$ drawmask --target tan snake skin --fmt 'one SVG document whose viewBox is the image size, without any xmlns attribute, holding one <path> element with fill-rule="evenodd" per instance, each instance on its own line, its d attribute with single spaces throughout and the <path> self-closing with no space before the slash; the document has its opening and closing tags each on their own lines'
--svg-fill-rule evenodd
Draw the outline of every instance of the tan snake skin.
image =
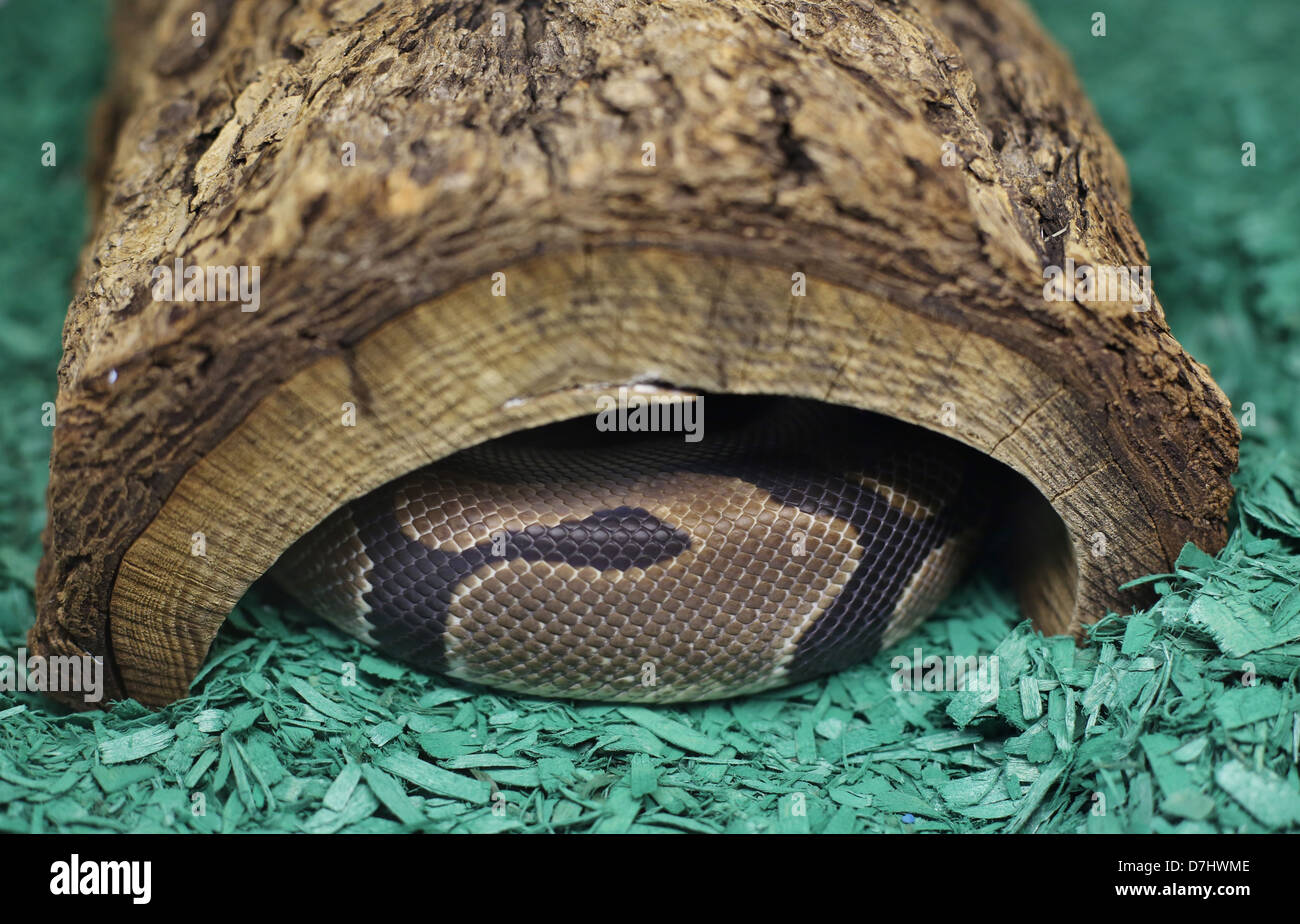
<svg viewBox="0 0 1300 924">
<path fill-rule="evenodd" d="M 285 554 L 272 573 L 291 593 L 334 624 L 402 661 L 458 678 L 522 693 L 631 702 L 702 700 L 749 693 L 822 674 L 862 660 L 909 631 L 948 593 L 972 553 L 985 505 L 977 458 L 963 446 L 913 427 L 860 411 L 798 400 L 708 398 L 709 427 L 700 443 L 687 443 L 680 433 L 634 434 L 597 432 L 589 420 L 554 425 L 474 447 L 398 480 L 334 513 Z"/>
</svg>

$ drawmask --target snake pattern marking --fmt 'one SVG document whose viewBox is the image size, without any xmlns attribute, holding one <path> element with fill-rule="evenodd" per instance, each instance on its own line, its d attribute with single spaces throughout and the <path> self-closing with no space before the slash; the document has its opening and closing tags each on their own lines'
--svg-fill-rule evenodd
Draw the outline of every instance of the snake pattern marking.
<svg viewBox="0 0 1300 924">
<path fill-rule="evenodd" d="M 680 433 L 596 433 L 590 420 L 556 424 L 481 444 L 409 474 L 337 510 L 283 555 L 272 574 L 290 593 L 341 629 L 416 667 L 520 693 L 629 702 L 677 702 L 746 694 L 824 674 L 865 659 L 910 631 L 949 591 L 974 551 L 987 505 L 976 454 L 952 441 L 876 414 L 797 399 L 709 399 L 710 427 L 701 443 L 685 442 Z"/>
</svg>

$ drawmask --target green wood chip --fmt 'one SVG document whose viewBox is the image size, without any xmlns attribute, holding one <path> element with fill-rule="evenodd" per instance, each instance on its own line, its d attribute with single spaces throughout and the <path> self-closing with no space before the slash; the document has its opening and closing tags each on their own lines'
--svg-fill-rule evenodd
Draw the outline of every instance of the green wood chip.
<svg viewBox="0 0 1300 924">
<path fill-rule="evenodd" d="M 372 815 L 379 806 L 379 801 L 365 784 L 355 789 L 342 811 L 336 811 L 326 808 L 322 808 L 304 822 L 302 828 L 309 833 L 335 833 Z"/>
<path fill-rule="evenodd" d="M 514 788 L 537 788 L 540 784 L 540 774 L 536 768 L 530 767 L 517 769 L 493 769 L 487 775 L 495 782 L 502 786 Z"/>
<path fill-rule="evenodd" d="M 1157 623 L 1149 617 L 1140 615 L 1131 617 L 1126 625 L 1121 652 L 1126 655 L 1135 655 L 1143 653 L 1152 642 L 1156 636 L 1158 629 Z"/>
<path fill-rule="evenodd" d="M 287 685 L 313 709 L 319 713 L 346 723 L 352 723 L 360 720 L 360 715 L 352 709 L 326 697 L 304 680 L 294 679 Z"/>
<path fill-rule="evenodd" d="M 1215 809 L 1215 802 L 1213 798 L 1195 789 L 1189 788 L 1184 788 L 1170 794 L 1161 804 L 1161 809 L 1166 813 L 1178 817 L 1200 821 L 1209 817 Z"/>
<path fill-rule="evenodd" d="M 715 739 L 702 734 L 687 726 L 668 718 L 661 713 L 640 707 L 623 707 L 619 711 L 630 720 L 649 731 L 657 737 L 690 752 L 710 756 L 717 754 L 724 745 Z"/>
<path fill-rule="evenodd" d="M 1189 619 L 1203 626 L 1218 643 L 1225 653 L 1234 656 L 1242 656 L 1271 647 L 1282 641 L 1273 630 L 1269 614 L 1240 605 L 1231 605 L 1216 597 L 1200 596 L 1192 604 L 1187 613 Z"/>
<path fill-rule="evenodd" d="M 359 764 L 349 762 L 338 774 L 322 798 L 322 804 L 327 808 L 340 813 L 347 804 L 361 778 L 361 769 Z"/>
<path fill-rule="evenodd" d="M 809 764 L 816 762 L 818 758 L 818 754 L 811 715 L 806 714 L 801 719 L 795 733 L 795 752 L 800 763 Z M 828 722 L 837 720 L 825 720 Z"/>
<path fill-rule="evenodd" d="M 371 765 L 362 765 L 361 771 L 366 783 L 382 805 L 391 811 L 403 824 L 415 825 L 424 820 L 424 815 L 412 799 L 408 797 L 400 784 L 393 777 Z"/>
<path fill-rule="evenodd" d="M 1021 714 L 1026 721 L 1032 721 L 1040 717 L 1043 713 L 1043 703 L 1037 678 L 1032 676 L 1021 676 L 1019 684 L 1019 689 L 1021 705 Z"/>
<path fill-rule="evenodd" d="M 489 785 L 469 777 L 450 772 L 421 760 L 413 755 L 403 752 L 383 756 L 377 763 L 382 768 L 430 793 L 476 804 L 485 804 L 489 801 L 491 793 Z"/>
<path fill-rule="evenodd" d="M 654 792 L 659 787 L 659 773 L 653 761 L 647 757 L 639 755 L 632 758 L 628 779 L 628 783 L 631 794 L 638 799 Z"/>
<path fill-rule="evenodd" d="M 196 786 L 203 775 L 218 759 L 219 751 L 215 748 L 210 748 L 199 755 L 190 769 L 185 775 L 183 783 L 186 789 L 192 789 Z"/>
<path fill-rule="evenodd" d="M 91 768 L 91 772 L 99 786 L 108 794 L 124 789 L 134 783 L 160 776 L 156 766 L 140 765 L 135 766 L 95 766 Z"/>
<path fill-rule="evenodd" d="M 1147 734 L 1139 739 L 1160 789 L 1171 797 L 1176 793 L 1187 790 L 1191 785 L 1192 780 L 1188 771 L 1174 756 L 1182 741 L 1174 736 L 1162 734 Z"/>
<path fill-rule="evenodd" d="M 1237 760 L 1231 760 L 1218 767 L 1215 773 L 1215 782 L 1254 817 L 1271 829 L 1280 829 L 1300 824 L 1300 787 L 1296 786 L 1294 778 L 1289 782 L 1268 773 L 1251 770 Z"/>
<path fill-rule="evenodd" d="M 1221 723 L 1228 729 L 1238 728 L 1259 721 L 1276 719 L 1283 710 L 1283 695 L 1279 689 L 1270 685 L 1260 685 L 1252 687 L 1240 687 L 1229 690 L 1216 700 L 1213 711 Z"/>
<path fill-rule="evenodd" d="M 359 668 L 364 672 L 385 680 L 395 680 L 404 676 L 408 670 L 404 665 L 371 655 L 367 654 L 362 656 L 358 664 Z"/>
<path fill-rule="evenodd" d="M 175 737 L 175 731 L 165 726 L 155 726 L 150 728 L 142 729 L 131 734 L 101 742 L 99 746 L 100 758 L 104 764 L 112 764 L 123 763 L 139 759 L 167 748 Z"/>
<path fill-rule="evenodd" d="M 618 834 L 625 833 L 629 830 L 640 809 L 640 801 L 632 796 L 628 791 L 619 789 L 612 792 L 602 808 L 602 818 L 592 829 L 594 833 Z"/>
</svg>

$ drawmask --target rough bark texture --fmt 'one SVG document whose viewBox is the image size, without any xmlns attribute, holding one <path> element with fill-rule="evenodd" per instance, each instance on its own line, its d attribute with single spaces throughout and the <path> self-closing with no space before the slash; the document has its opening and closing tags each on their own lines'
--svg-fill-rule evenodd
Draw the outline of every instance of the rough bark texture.
<svg viewBox="0 0 1300 924">
<path fill-rule="evenodd" d="M 29 639 L 36 653 L 112 653 L 108 614 L 120 563 L 187 474 L 272 393 L 315 362 L 348 353 L 389 319 L 521 261 L 603 247 L 656 247 L 786 269 L 879 299 L 934 324 L 990 338 L 1057 379 L 1061 393 L 1140 504 L 1114 516 L 1155 526 L 1132 561 L 1168 565 L 1186 540 L 1213 551 L 1222 546 L 1238 432 L 1225 397 L 1171 336 L 1158 301 L 1146 312 L 1121 302 L 1045 302 L 1042 270 L 1047 264 L 1146 265 L 1146 251 L 1129 215 L 1126 170 L 1062 57 L 1017 0 L 784 3 L 731 0 L 422 2 L 244 0 L 134 0 L 118 7 L 118 58 L 104 112 L 97 223 L 64 332 L 44 560 L 38 575 L 38 622 Z M 258 265 L 262 308 L 250 314 L 229 303 L 153 301 L 151 271 L 180 257 L 189 265 Z M 194 10 L 206 13 L 206 38 L 190 35 Z M 119 673 L 110 671 L 108 697 L 128 695 Z M 655 144 L 655 168 L 643 166 L 643 143 Z M 341 164 L 345 143 L 355 144 L 355 166 Z M 943 163 L 946 142 L 958 163 Z"/>
</svg>

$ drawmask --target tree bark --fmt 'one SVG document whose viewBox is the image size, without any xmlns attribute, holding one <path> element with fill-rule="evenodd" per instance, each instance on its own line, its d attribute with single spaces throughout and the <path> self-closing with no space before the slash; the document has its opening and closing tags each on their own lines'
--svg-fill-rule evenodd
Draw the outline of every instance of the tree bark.
<svg viewBox="0 0 1300 924">
<path fill-rule="evenodd" d="M 1033 486 L 1025 534 L 1044 537 L 1022 563 L 1022 603 L 1044 631 L 1074 630 L 1142 599 L 1118 584 L 1169 567 L 1185 542 L 1222 547 L 1239 431 L 1223 393 L 1171 335 L 1159 302 L 1044 298 L 1045 266 L 1144 267 L 1149 258 L 1130 217 L 1126 170 L 1064 59 L 1018 0 L 784 3 L 737 0 L 376 2 L 372 0 L 127 0 L 116 10 L 117 63 L 99 121 L 97 220 L 65 327 L 34 652 L 106 655 L 108 695 L 159 705 L 184 695 L 229 607 L 287 546 L 337 506 L 410 469 L 509 430 L 591 411 L 593 388 L 647 380 L 688 390 L 798 394 L 878 410 L 950 435 L 1004 462 Z M 255 267 L 261 288 L 256 312 L 233 301 L 155 299 L 156 268 Z M 340 425 L 343 405 L 355 406 L 358 426 Z"/>
</svg>

